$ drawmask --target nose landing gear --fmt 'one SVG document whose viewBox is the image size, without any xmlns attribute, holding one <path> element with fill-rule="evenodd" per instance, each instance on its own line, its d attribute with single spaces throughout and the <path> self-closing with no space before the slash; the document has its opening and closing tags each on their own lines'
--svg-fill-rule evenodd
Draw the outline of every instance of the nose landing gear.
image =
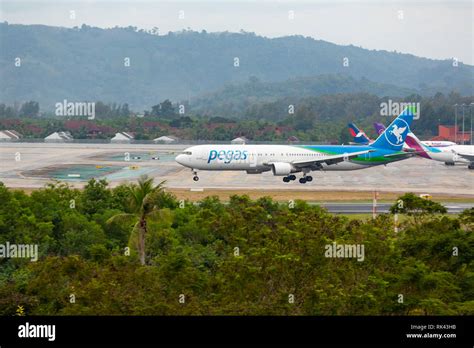
<svg viewBox="0 0 474 348">
<path fill-rule="evenodd" d="M 196 171 L 193 169 L 192 171 L 194 175 L 193 178 L 193 179 L 195 182 L 199 181 L 199 177 L 197 175 L 197 171 Z"/>
</svg>

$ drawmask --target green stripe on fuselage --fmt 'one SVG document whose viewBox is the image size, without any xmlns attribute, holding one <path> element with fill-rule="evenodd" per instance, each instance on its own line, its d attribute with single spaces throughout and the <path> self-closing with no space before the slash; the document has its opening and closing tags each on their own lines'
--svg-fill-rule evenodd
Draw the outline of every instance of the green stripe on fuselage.
<svg viewBox="0 0 474 348">
<path fill-rule="evenodd" d="M 402 151 L 398 151 L 377 149 L 372 147 L 366 146 L 349 146 L 327 145 L 302 145 L 300 146 L 294 146 L 309 150 L 322 153 L 329 155 L 338 155 L 346 153 L 349 154 L 352 152 L 357 152 L 367 150 L 372 150 L 373 152 L 357 156 L 356 158 L 350 160 L 350 162 L 360 164 L 371 165 L 384 164 L 392 162 L 398 161 L 405 158 L 406 153 Z M 388 153 L 392 157 L 385 157 Z M 400 155 L 400 157 L 394 156 L 395 155 Z"/>
</svg>

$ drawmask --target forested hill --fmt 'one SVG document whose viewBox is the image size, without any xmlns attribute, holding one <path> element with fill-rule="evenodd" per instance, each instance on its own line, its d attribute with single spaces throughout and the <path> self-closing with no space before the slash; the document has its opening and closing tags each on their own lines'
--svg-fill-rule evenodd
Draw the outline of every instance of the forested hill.
<svg viewBox="0 0 474 348">
<path fill-rule="evenodd" d="M 214 33 L 187 31 L 157 35 L 132 27 L 124 28 L 102 29 L 84 25 L 80 28 L 66 28 L 37 25 L 14 25 L 0 23 L 0 78 L 2 82 L 0 102 L 9 103 L 16 101 L 36 100 L 46 109 L 52 109 L 54 103 L 63 99 L 129 103 L 132 109 L 140 110 L 166 98 L 181 100 L 213 92 L 227 85 L 247 82 L 252 76 L 264 82 L 280 82 L 290 79 L 328 74 L 344 74 L 357 80 L 366 79 L 382 86 L 389 85 L 415 90 L 421 94 L 433 94 L 439 92 L 459 91 L 463 94 L 472 94 L 473 67 L 461 63 L 455 68 L 451 60 L 433 60 L 393 52 L 368 50 L 352 46 L 342 46 L 302 36 L 293 36 L 270 39 L 250 33 Z M 15 66 L 15 58 L 21 58 L 21 66 Z"/>
<path fill-rule="evenodd" d="M 206 115 L 224 115 L 235 118 L 249 116 L 249 110 L 263 104 L 273 103 L 300 104 L 302 98 L 339 94 L 349 94 L 357 98 L 361 94 L 368 94 L 381 97 L 387 96 L 396 97 L 403 97 L 417 94 L 417 90 L 388 84 L 373 82 L 364 78 L 359 79 L 343 74 L 335 74 L 333 75 L 320 75 L 312 77 L 306 77 L 294 78 L 279 82 L 263 82 L 255 77 L 250 77 L 248 81 L 243 83 L 227 85 L 217 91 L 192 99 L 190 103 L 190 111 Z M 280 110 L 285 110 L 284 106 Z"/>
</svg>

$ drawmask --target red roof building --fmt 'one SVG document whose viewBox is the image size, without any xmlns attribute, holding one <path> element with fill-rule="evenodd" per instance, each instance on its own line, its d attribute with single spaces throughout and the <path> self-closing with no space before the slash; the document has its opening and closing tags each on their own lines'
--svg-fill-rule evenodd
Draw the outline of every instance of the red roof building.
<svg viewBox="0 0 474 348">
<path fill-rule="evenodd" d="M 464 132 L 459 131 L 459 127 L 458 125 L 457 130 L 455 126 L 451 126 L 439 125 L 438 128 L 438 136 L 436 136 L 429 140 L 438 141 L 456 141 L 459 143 L 469 143 L 470 141 L 470 132 Z"/>
</svg>

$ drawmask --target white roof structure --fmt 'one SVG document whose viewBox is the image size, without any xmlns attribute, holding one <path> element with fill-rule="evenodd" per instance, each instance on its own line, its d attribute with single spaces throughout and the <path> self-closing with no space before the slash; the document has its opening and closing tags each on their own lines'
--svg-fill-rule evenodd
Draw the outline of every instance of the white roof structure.
<svg viewBox="0 0 474 348">
<path fill-rule="evenodd" d="M 111 140 L 112 143 L 128 143 L 135 138 L 130 133 L 124 132 L 118 132 L 120 133 L 116 133 L 114 137 Z"/>
<path fill-rule="evenodd" d="M 6 141 L 17 140 L 21 138 L 22 136 L 21 134 L 13 130 L 2 130 L 4 131 L 0 131 L 0 141 Z"/>
<path fill-rule="evenodd" d="M 62 131 L 58 132 L 55 132 L 44 138 L 45 142 L 64 142 L 71 141 L 74 139 L 73 138 L 70 132 L 66 131 Z"/>
<path fill-rule="evenodd" d="M 153 141 L 156 143 L 166 143 L 166 144 L 175 142 L 180 139 L 177 138 L 177 137 L 170 135 L 166 136 L 162 136 L 154 139 Z"/>
<path fill-rule="evenodd" d="M 248 140 L 246 137 L 242 136 L 243 137 L 238 137 L 232 140 L 231 143 L 232 144 L 244 144 L 249 141 Z"/>
</svg>

